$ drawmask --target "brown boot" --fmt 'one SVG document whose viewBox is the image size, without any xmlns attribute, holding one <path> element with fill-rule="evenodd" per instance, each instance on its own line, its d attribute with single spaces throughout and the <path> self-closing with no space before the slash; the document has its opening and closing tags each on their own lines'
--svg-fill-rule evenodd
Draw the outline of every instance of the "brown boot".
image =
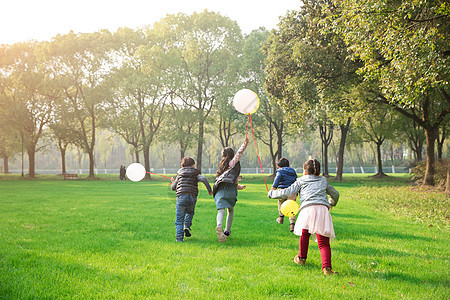
<svg viewBox="0 0 450 300">
<path fill-rule="evenodd" d="M 282 224 L 283 224 L 284 218 L 283 216 L 280 216 L 276 219 L 277 223 Z"/>
<path fill-rule="evenodd" d="M 220 243 L 226 242 L 227 236 L 224 234 L 222 226 L 217 226 L 215 229 L 216 232 L 218 237 L 218 242 L 222 242 Z"/>
<path fill-rule="evenodd" d="M 299 265 L 305 265 L 305 263 L 306 259 L 304 259 L 300 258 L 297 254 L 294 258 L 294 262 Z"/>
<path fill-rule="evenodd" d="M 290 223 L 290 232 L 293 232 L 295 227 L 295 223 Z"/>
<path fill-rule="evenodd" d="M 333 271 L 332 268 L 328 267 L 324 267 L 326 268 L 323 268 L 323 271 L 324 275 L 329 276 L 329 275 L 338 274 L 338 272 Z"/>
</svg>

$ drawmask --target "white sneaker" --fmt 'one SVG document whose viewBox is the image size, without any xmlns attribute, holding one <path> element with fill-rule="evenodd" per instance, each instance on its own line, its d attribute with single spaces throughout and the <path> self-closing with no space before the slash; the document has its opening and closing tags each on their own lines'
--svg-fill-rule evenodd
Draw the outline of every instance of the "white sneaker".
<svg viewBox="0 0 450 300">
<path fill-rule="evenodd" d="M 221 242 L 225 242 L 227 238 L 228 237 L 224 234 L 222 226 L 217 226 L 215 229 L 218 237 L 218 241 Z"/>
</svg>

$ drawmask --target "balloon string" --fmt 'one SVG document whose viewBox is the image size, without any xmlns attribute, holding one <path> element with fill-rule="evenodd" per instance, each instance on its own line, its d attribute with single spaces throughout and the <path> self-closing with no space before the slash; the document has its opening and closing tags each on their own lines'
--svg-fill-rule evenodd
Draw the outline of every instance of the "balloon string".
<svg viewBox="0 0 450 300">
<path fill-rule="evenodd" d="M 145 172 L 153 175 L 156 175 L 170 179 L 172 179 L 170 177 L 163 175 L 150 172 L 147 171 Z"/>
<path fill-rule="evenodd" d="M 264 177 L 264 173 L 260 158 L 258 152 L 257 145 L 253 128 L 251 114 L 249 114 L 249 116 L 251 127 L 252 132 L 255 145 L 256 152 L 261 169 L 266 187 L 267 191 L 269 191 L 265 176 Z"/>
</svg>

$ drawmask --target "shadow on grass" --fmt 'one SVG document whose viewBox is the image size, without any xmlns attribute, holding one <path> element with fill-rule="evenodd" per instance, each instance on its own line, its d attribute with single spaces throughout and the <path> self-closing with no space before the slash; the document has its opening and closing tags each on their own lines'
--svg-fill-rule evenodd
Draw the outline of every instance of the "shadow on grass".
<svg viewBox="0 0 450 300">
<path fill-rule="evenodd" d="M 358 239 L 369 236 L 385 239 L 391 239 L 414 240 L 424 242 L 429 242 L 434 240 L 430 237 L 416 235 L 406 234 L 402 232 L 398 232 L 395 228 L 386 229 L 386 225 L 373 222 L 377 219 L 371 216 L 360 214 L 351 214 L 347 213 L 333 212 L 333 216 L 335 231 L 337 235 L 341 236 L 345 239 L 346 236 L 351 236 Z M 346 222 L 345 219 L 354 220 L 354 222 Z"/>
</svg>

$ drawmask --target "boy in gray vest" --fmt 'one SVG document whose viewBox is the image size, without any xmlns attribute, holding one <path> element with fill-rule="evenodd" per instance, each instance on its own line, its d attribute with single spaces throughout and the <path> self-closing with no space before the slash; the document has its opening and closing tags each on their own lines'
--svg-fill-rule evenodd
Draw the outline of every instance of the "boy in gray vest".
<svg viewBox="0 0 450 300">
<path fill-rule="evenodd" d="M 177 242 L 183 242 L 184 236 L 189 237 L 191 236 L 191 226 L 198 194 L 198 182 L 201 181 L 207 188 L 209 195 L 212 195 L 212 190 L 206 178 L 200 174 L 199 170 L 195 169 L 195 160 L 189 157 L 184 157 L 181 161 L 181 167 L 177 172 L 176 178 L 171 178 L 172 183 L 171 188 L 172 190 L 176 191 L 176 219 L 175 223 L 176 233 L 176 238 Z"/>
</svg>

